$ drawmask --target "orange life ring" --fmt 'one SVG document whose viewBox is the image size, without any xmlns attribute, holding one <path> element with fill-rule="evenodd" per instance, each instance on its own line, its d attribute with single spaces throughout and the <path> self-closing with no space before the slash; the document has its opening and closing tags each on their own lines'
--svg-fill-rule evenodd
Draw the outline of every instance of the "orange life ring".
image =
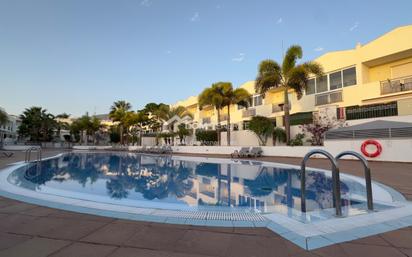
<svg viewBox="0 0 412 257">
<path fill-rule="evenodd" d="M 367 157 L 374 158 L 380 155 L 382 151 L 382 147 L 380 143 L 378 141 L 374 140 L 367 140 L 363 142 L 361 146 L 361 152 Z M 373 145 L 376 147 L 376 151 L 372 152 L 371 153 L 366 151 L 366 147 L 369 145 Z"/>
</svg>

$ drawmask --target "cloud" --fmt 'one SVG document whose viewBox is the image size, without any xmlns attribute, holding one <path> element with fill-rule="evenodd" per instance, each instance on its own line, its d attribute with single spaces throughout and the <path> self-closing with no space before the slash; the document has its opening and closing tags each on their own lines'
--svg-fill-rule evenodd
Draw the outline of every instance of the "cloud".
<svg viewBox="0 0 412 257">
<path fill-rule="evenodd" d="M 200 17 L 199 12 L 195 12 L 191 18 L 189 19 L 193 22 L 194 22 L 198 21 Z"/>
<path fill-rule="evenodd" d="M 280 17 L 276 22 L 276 24 L 281 24 L 283 21 L 282 17 Z"/>
<path fill-rule="evenodd" d="M 142 0 L 140 3 L 141 7 L 142 6 L 148 7 L 151 6 L 152 2 L 151 0 Z"/>
<path fill-rule="evenodd" d="M 243 53 L 239 53 L 237 57 L 232 58 L 232 61 L 237 62 L 242 62 L 245 58 L 245 54 Z"/>
<path fill-rule="evenodd" d="M 168 50 L 164 52 L 168 55 L 169 55 L 173 52 L 170 50 Z"/>
<path fill-rule="evenodd" d="M 355 22 L 355 24 L 349 28 L 349 32 L 350 30 L 351 32 L 357 29 L 359 25 L 359 22 Z"/>
<path fill-rule="evenodd" d="M 316 52 L 320 52 L 324 50 L 324 48 L 320 46 L 317 47 L 313 50 Z"/>
</svg>

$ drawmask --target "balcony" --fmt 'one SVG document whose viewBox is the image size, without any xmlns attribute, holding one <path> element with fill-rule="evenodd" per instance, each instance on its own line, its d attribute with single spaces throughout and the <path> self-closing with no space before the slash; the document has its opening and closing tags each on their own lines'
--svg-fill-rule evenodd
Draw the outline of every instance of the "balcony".
<svg viewBox="0 0 412 257">
<path fill-rule="evenodd" d="M 256 115 L 256 109 L 245 109 L 247 110 L 243 110 L 242 115 L 243 118 L 250 117 L 252 117 Z"/>
<path fill-rule="evenodd" d="M 285 111 L 284 110 L 284 105 L 283 103 L 281 104 L 272 104 L 272 113 L 281 112 Z M 289 110 L 291 110 L 291 106 L 292 108 L 290 101 L 289 103 Z"/>
<path fill-rule="evenodd" d="M 343 97 L 342 91 L 333 91 L 328 93 L 320 94 L 315 96 L 315 104 L 316 106 L 329 104 L 333 103 L 340 102 L 342 101 Z"/>
<path fill-rule="evenodd" d="M 381 95 L 383 95 L 401 92 L 408 91 L 412 91 L 412 76 L 408 76 L 410 77 L 405 77 L 392 80 L 382 81 L 381 82 Z"/>
<path fill-rule="evenodd" d="M 222 114 L 224 115 L 220 115 L 220 121 L 227 121 L 228 119 L 228 115 L 226 114 Z"/>
<path fill-rule="evenodd" d="M 207 118 L 202 118 L 202 124 L 210 124 L 211 122 L 211 117 L 205 117 Z"/>
</svg>

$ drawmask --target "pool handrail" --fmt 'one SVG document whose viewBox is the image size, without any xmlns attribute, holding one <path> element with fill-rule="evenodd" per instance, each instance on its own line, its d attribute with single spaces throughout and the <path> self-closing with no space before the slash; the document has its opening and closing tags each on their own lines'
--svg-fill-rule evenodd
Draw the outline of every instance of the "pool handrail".
<svg viewBox="0 0 412 257">
<path fill-rule="evenodd" d="M 329 159 L 332 165 L 332 181 L 333 197 L 333 201 L 335 209 L 336 216 L 341 217 L 342 215 L 341 201 L 339 167 L 337 162 L 335 158 L 328 152 L 324 150 L 320 149 L 314 149 L 307 153 L 304 157 L 301 164 L 301 211 L 306 213 L 306 163 L 312 155 L 318 154 L 322 155 Z"/>
<path fill-rule="evenodd" d="M 367 204 L 368 210 L 373 211 L 374 208 L 373 205 L 372 185 L 371 178 L 371 173 L 368 161 L 360 154 L 356 152 L 352 151 L 345 151 L 340 153 L 335 157 L 336 161 L 337 161 L 344 156 L 345 156 L 349 155 L 355 157 L 361 161 L 364 167 L 364 172 L 366 189 L 367 199 Z"/>
</svg>

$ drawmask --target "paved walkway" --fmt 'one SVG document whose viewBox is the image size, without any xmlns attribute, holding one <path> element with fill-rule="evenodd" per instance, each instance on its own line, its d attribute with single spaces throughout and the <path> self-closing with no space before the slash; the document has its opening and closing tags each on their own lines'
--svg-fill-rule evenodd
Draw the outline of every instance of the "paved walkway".
<svg viewBox="0 0 412 257">
<path fill-rule="evenodd" d="M 113 257 L 139 257 L 143 256 L 156 257 L 220 256 L 249 257 L 281 256 L 300 257 L 312 256 L 333 257 L 363 256 L 384 257 L 412 256 L 412 227 L 349 242 L 318 249 L 313 251 L 305 251 L 267 229 L 261 228 L 216 228 L 162 224 L 122 220 L 57 210 L 24 203 L 0 197 L 0 256 L 12 257 L 17 256 L 40 257 L 45 256 L 78 257 L 108 256 Z M 408 198 L 412 199 L 412 164 L 378 163 L 372 163 L 373 178 L 389 185 L 404 193 Z M 0 157 L 0 168 L 11 163 L 25 158 L 21 153 L 11 158 Z M 342 170 L 361 175 L 355 168 L 355 162 L 349 161 L 342 161 Z M 288 158 L 264 158 L 264 160 L 288 163 L 298 163 L 300 159 Z M 326 168 L 327 163 L 322 160 L 311 160 L 310 166 Z M 45 151 L 44 156 L 56 155 L 56 151 Z"/>
</svg>

